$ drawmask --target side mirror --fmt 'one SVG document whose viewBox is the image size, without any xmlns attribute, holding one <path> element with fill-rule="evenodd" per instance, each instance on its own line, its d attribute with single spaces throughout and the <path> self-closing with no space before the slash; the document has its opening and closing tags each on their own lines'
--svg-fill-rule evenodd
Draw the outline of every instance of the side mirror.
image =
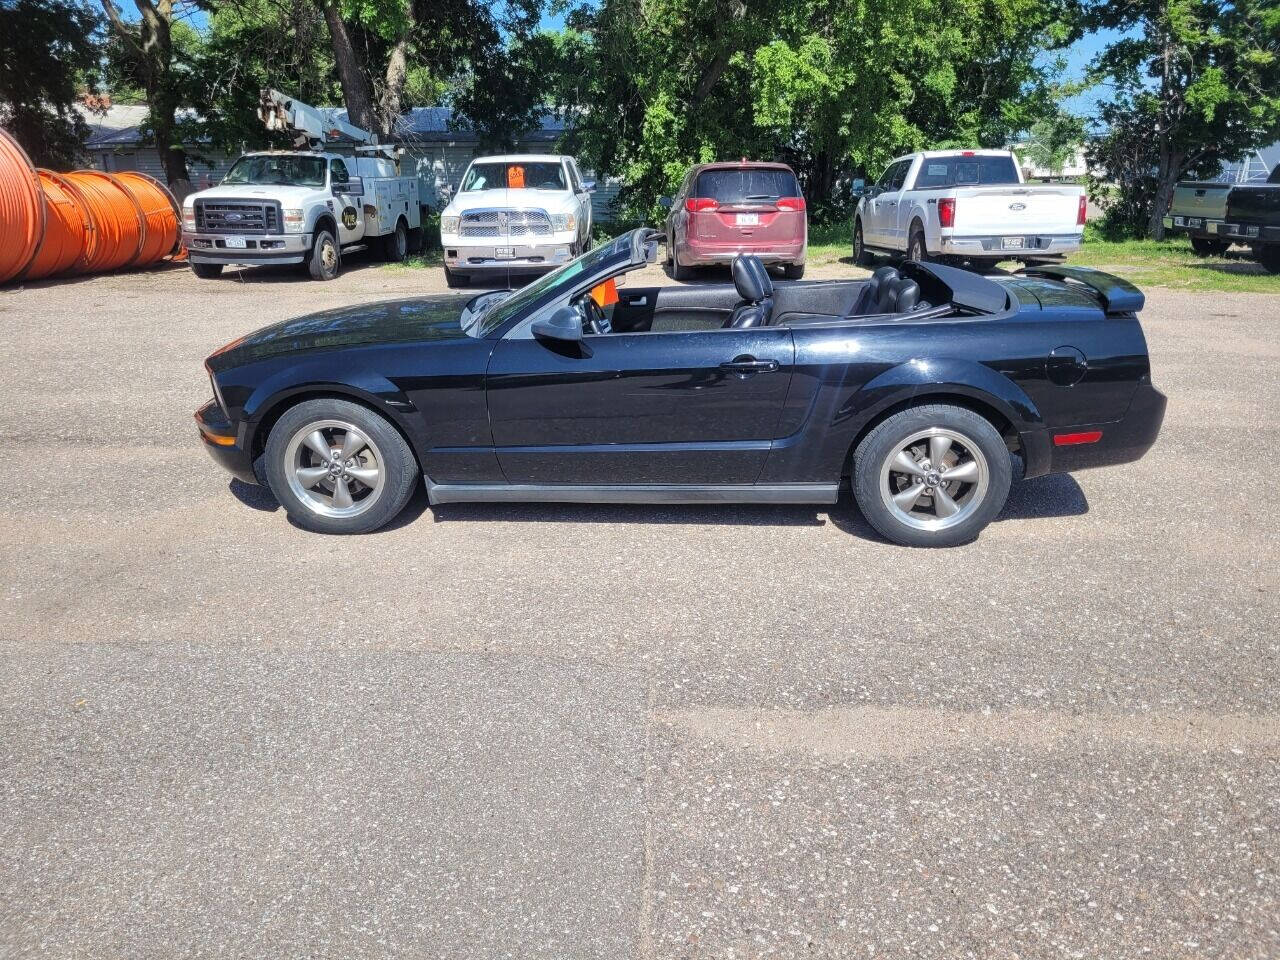
<svg viewBox="0 0 1280 960">
<path fill-rule="evenodd" d="M 563 306 L 556 310 L 549 316 L 535 321 L 530 329 L 537 339 L 556 344 L 576 344 L 581 346 L 583 342 L 582 320 L 580 314 L 570 306 Z"/>
<path fill-rule="evenodd" d="M 346 183 L 335 183 L 333 186 L 333 193 L 338 194 L 361 196 L 364 192 L 363 181 L 361 177 L 350 177 Z"/>
<path fill-rule="evenodd" d="M 585 192 L 590 193 L 596 192 L 597 186 L 595 180 L 585 180 L 582 185 Z"/>
<path fill-rule="evenodd" d="M 659 198 L 658 203 L 661 208 L 669 210 L 673 205 L 673 198 L 664 196 Z"/>
<path fill-rule="evenodd" d="M 866 193 L 866 181 L 862 178 L 858 178 L 853 181 L 851 191 L 854 196 L 861 197 Z"/>
</svg>

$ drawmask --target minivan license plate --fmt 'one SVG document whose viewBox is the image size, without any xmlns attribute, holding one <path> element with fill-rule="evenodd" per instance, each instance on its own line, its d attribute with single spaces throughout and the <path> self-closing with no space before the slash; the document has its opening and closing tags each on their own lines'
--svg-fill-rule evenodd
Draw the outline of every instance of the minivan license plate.
<svg viewBox="0 0 1280 960">
<path fill-rule="evenodd" d="M 756 213 L 738 213 L 736 216 L 736 224 L 739 226 L 754 226 L 759 225 L 759 215 Z"/>
<path fill-rule="evenodd" d="M 1022 249 L 1024 246 L 1024 238 L 1020 237 L 1006 237 L 1002 239 L 1002 249 Z"/>
<path fill-rule="evenodd" d="M 242 236 L 227 236 L 225 239 L 225 247 L 235 249 L 247 249 L 246 238 Z"/>
<path fill-rule="evenodd" d="M 515 255 L 514 247 L 509 246 L 505 247 L 495 247 L 495 257 L 499 259 L 513 259 Z"/>
</svg>

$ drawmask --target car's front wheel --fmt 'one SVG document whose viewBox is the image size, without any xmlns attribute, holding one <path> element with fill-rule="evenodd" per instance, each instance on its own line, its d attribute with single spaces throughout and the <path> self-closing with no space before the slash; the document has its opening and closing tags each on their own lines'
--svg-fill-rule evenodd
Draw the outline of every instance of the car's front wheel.
<svg viewBox="0 0 1280 960">
<path fill-rule="evenodd" d="M 989 420 L 966 408 L 939 403 L 910 408 L 885 419 L 868 433 L 853 453 L 852 482 L 856 502 L 870 525 L 891 541 L 908 546 L 931 547 L 954 546 L 972 541 L 1000 512 L 1008 495 L 1012 474 L 1011 459 L 1003 438 Z"/>
<path fill-rule="evenodd" d="M 313 279 L 324 281 L 336 279 L 341 271 L 341 250 L 333 234 L 327 230 L 321 230 L 316 234 L 311 252 L 307 260 L 308 271 Z"/>
<path fill-rule="evenodd" d="M 469 277 L 465 274 L 459 273 L 452 270 L 447 265 L 443 268 L 447 287 L 452 288 L 459 288 L 466 287 L 469 283 Z"/>
<path fill-rule="evenodd" d="M 220 277 L 223 269 L 223 265 L 215 263 L 199 263 L 192 261 L 190 265 L 192 272 L 197 278 L 204 279 L 214 279 Z"/>
<path fill-rule="evenodd" d="M 865 237 L 862 222 L 860 218 L 855 220 L 852 244 L 852 257 L 855 264 L 859 266 L 871 266 L 873 258 L 865 246 Z"/>
<path fill-rule="evenodd" d="M 354 534 L 377 530 L 398 515 L 410 498 L 419 469 L 407 442 L 387 420 L 360 404 L 335 398 L 306 401 L 286 411 L 272 428 L 265 450 L 265 469 L 270 489 L 292 520 L 305 529 L 331 534 Z"/>
</svg>

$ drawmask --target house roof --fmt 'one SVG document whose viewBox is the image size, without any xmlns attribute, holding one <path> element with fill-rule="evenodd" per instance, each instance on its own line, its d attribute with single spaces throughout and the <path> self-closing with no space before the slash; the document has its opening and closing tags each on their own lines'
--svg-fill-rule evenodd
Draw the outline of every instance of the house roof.
<svg viewBox="0 0 1280 960">
<path fill-rule="evenodd" d="M 471 142 L 479 139 L 470 124 L 455 118 L 452 108 L 442 107 L 410 108 L 398 118 L 393 133 L 393 140 L 407 142 Z M 113 105 L 103 115 L 80 108 L 91 131 L 85 147 L 92 149 L 138 146 L 151 140 L 140 131 L 147 112 L 146 105 Z M 547 111 L 535 129 L 521 136 L 520 141 L 526 143 L 554 143 L 567 129 L 563 120 Z M 343 107 L 320 108 L 329 118 L 347 121 L 348 113 Z"/>
</svg>

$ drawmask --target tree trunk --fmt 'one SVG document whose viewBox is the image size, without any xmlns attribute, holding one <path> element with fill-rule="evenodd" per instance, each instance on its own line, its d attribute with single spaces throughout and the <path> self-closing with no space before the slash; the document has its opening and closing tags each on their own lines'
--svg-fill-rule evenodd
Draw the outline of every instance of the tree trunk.
<svg viewBox="0 0 1280 960">
<path fill-rule="evenodd" d="M 404 32 L 393 47 L 389 57 L 385 75 L 385 85 L 379 99 L 379 116 L 380 124 L 378 132 L 385 137 L 391 134 L 401 110 L 402 98 L 407 79 L 407 50 L 415 25 L 414 9 L 411 1 L 408 6 Z"/>
<path fill-rule="evenodd" d="M 349 122 L 368 130 L 378 130 L 379 126 L 374 109 L 370 85 L 364 71 L 364 66 L 357 53 L 346 25 L 342 18 L 337 0 L 325 0 L 323 10 L 329 29 L 332 49 L 347 110 Z"/>
</svg>

